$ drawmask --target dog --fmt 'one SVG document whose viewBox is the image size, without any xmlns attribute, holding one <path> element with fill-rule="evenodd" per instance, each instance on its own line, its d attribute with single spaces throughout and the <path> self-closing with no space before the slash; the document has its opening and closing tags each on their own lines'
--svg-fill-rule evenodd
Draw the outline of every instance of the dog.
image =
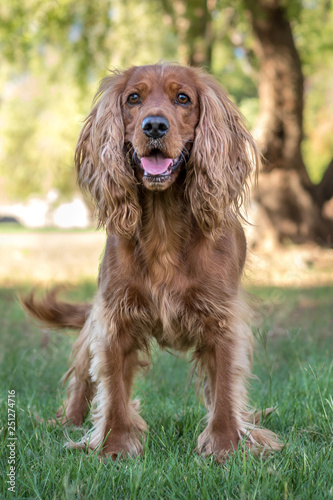
<svg viewBox="0 0 333 500">
<path fill-rule="evenodd" d="M 245 320 L 240 281 L 246 255 L 246 241 L 242 227 L 242 208 L 248 192 L 250 178 L 260 162 L 260 154 L 238 110 L 225 91 L 212 77 L 199 69 L 169 64 L 156 64 L 112 73 L 102 81 L 91 111 L 85 122 L 78 141 L 75 158 L 79 184 L 94 199 L 98 224 L 106 227 L 107 240 L 98 280 L 98 290 L 92 304 L 69 304 L 59 301 L 56 289 L 38 301 L 33 293 L 22 299 L 24 309 L 49 326 L 79 328 L 80 332 L 72 352 L 73 364 L 64 377 L 69 380 L 67 405 L 56 416 L 59 422 L 81 426 L 90 407 L 92 411 L 93 429 L 78 443 L 70 443 L 72 447 L 87 447 L 113 457 L 139 454 L 142 450 L 142 436 L 147 426 L 139 414 L 139 402 L 131 399 L 134 375 L 145 364 L 141 354 L 149 355 L 151 341 L 154 337 L 161 347 L 192 353 L 193 363 L 203 377 L 204 399 L 208 410 L 207 425 L 198 438 L 197 451 L 204 456 L 214 455 L 218 461 L 223 461 L 241 445 L 262 452 L 280 449 L 281 445 L 275 433 L 258 426 L 258 416 L 249 411 L 247 397 L 247 381 L 251 372 L 252 333 Z"/>
</svg>

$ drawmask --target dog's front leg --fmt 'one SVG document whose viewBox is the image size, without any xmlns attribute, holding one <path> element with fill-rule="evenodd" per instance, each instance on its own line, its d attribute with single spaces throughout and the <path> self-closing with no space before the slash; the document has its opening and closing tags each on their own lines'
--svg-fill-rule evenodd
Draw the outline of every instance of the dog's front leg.
<svg viewBox="0 0 333 500">
<path fill-rule="evenodd" d="M 207 457 L 213 453 L 218 461 L 222 461 L 236 449 L 238 445 L 239 437 L 237 430 L 237 423 L 234 404 L 234 383 L 233 379 L 234 373 L 233 367 L 234 349 L 232 338 L 226 335 L 217 337 L 215 342 L 200 356 L 200 362 L 206 377 L 204 390 L 205 394 L 206 403 L 208 403 L 208 425 L 198 438 L 198 452 Z"/>
<path fill-rule="evenodd" d="M 92 358 L 90 371 L 92 379 L 97 385 L 97 391 L 93 403 L 93 420 L 94 426 L 89 441 L 89 446 L 93 449 L 101 449 L 102 453 L 110 455 L 113 459 L 120 455 L 130 455 L 134 456 L 141 452 L 142 448 L 140 436 L 146 428 L 146 424 L 138 414 L 138 401 L 129 401 L 135 372 L 140 365 L 138 357 L 138 351 L 131 347 L 130 342 L 120 332 L 110 331 L 96 337 L 93 341 L 91 346 Z M 99 325 L 94 326 L 101 331 Z"/>
</svg>

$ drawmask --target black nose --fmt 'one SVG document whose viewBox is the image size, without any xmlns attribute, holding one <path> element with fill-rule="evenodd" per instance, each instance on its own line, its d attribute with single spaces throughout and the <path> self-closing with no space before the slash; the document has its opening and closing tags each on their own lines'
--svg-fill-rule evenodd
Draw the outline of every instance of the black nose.
<svg viewBox="0 0 333 500">
<path fill-rule="evenodd" d="M 161 116 L 148 116 L 143 120 L 142 125 L 142 129 L 145 135 L 152 138 L 157 139 L 163 137 L 168 131 L 170 126 L 168 121 L 165 117 Z"/>
</svg>

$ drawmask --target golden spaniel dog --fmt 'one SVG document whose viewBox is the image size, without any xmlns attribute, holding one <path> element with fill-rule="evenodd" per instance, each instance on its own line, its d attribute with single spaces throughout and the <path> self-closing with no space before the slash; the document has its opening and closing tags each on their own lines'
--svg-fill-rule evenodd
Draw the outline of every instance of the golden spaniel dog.
<svg viewBox="0 0 333 500">
<path fill-rule="evenodd" d="M 246 255 L 246 241 L 240 221 L 240 210 L 248 189 L 248 180 L 259 160 L 259 154 L 238 110 L 214 79 L 199 69 L 166 64 L 133 67 L 122 73 L 115 72 L 103 80 L 79 138 L 75 155 L 79 184 L 94 198 L 99 225 L 106 225 L 107 240 L 98 280 L 98 290 L 92 305 L 67 304 L 58 300 L 54 291 L 38 302 L 32 294 L 23 299 L 23 305 L 30 313 L 50 326 L 81 328 L 72 353 L 73 365 L 64 377 L 69 380 L 67 405 L 56 414 L 60 422 L 81 425 L 91 405 L 94 428 L 78 443 L 70 443 L 75 447 L 91 447 L 111 456 L 139 454 L 142 449 L 141 437 L 147 426 L 138 413 L 138 400 L 131 401 L 133 378 L 143 364 L 142 353 L 149 354 L 151 339 L 155 338 L 161 347 L 191 352 L 193 361 L 203 376 L 205 401 L 208 411 L 207 426 L 198 439 L 197 451 L 205 456 L 212 454 L 220 461 L 237 449 L 239 443 L 261 451 L 279 449 L 281 444 L 273 433 L 257 426 L 258 418 L 249 411 L 247 404 L 247 379 L 250 374 L 252 334 L 244 319 L 244 309 L 240 295 L 240 279 Z"/>
</svg>

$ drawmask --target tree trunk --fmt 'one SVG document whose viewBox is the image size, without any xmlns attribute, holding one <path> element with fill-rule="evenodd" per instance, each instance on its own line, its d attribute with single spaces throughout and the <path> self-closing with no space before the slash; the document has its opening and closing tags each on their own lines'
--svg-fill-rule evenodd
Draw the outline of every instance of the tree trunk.
<svg viewBox="0 0 333 500">
<path fill-rule="evenodd" d="M 162 0 L 162 4 L 165 11 L 171 18 L 174 29 L 179 41 L 179 45 L 180 63 L 194 66 L 203 67 L 209 70 L 211 66 L 213 40 L 212 21 L 212 11 L 215 6 L 215 0 Z"/>
<path fill-rule="evenodd" d="M 260 64 L 259 98 L 260 104 L 259 118 L 254 134 L 266 160 L 259 176 L 259 186 L 256 191 L 255 197 L 264 214 L 264 218 L 269 221 L 279 241 L 288 239 L 296 243 L 312 240 L 325 244 L 330 244 L 333 233 L 333 221 L 324 218 L 322 212 L 323 204 L 333 196 L 333 165 L 329 167 L 320 186 L 314 186 L 310 180 L 303 161 L 301 150 L 301 144 L 303 136 L 303 77 L 300 59 L 294 41 L 290 24 L 287 18 L 285 9 L 280 0 L 243 0 L 249 12 L 255 40 L 254 49 Z"/>
</svg>

